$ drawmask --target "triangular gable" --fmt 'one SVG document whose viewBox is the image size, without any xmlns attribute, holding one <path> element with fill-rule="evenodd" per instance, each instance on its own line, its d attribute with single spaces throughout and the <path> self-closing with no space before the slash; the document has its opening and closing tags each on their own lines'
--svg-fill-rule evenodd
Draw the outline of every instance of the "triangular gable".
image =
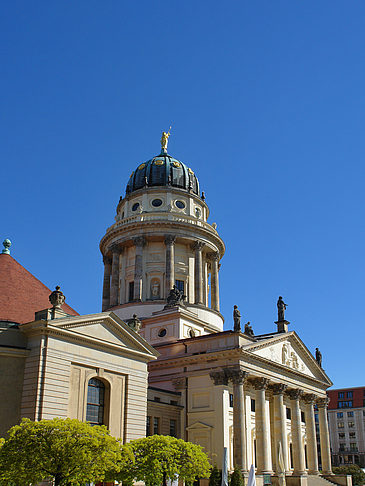
<svg viewBox="0 0 365 486">
<path fill-rule="evenodd" d="M 101 344 L 112 346 L 116 346 L 123 349 L 151 355 L 157 357 L 159 354 L 150 344 L 137 333 L 131 329 L 128 325 L 112 312 L 105 312 L 105 313 L 85 315 L 79 317 L 55 320 L 50 322 L 51 326 L 66 330 L 76 336 L 84 338 L 88 338 Z"/>
<path fill-rule="evenodd" d="M 205 424 L 199 421 L 196 422 L 185 428 L 190 431 L 193 430 L 210 429 L 214 428 L 210 425 Z"/>
<path fill-rule="evenodd" d="M 322 368 L 318 364 L 312 355 L 294 331 L 277 335 L 248 345 L 244 349 L 263 358 L 289 368 L 297 372 L 302 373 L 313 378 L 332 384 Z"/>
</svg>

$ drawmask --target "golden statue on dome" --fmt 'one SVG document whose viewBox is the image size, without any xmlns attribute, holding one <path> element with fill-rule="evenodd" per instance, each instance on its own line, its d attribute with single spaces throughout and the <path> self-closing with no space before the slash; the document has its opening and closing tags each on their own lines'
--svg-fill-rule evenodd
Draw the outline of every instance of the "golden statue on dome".
<svg viewBox="0 0 365 486">
<path fill-rule="evenodd" d="M 161 147 L 163 151 L 167 151 L 168 140 L 170 135 L 171 125 L 167 133 L 163 131 L 162 134 L 160 144 L 161 142 Z"/>
</svg>

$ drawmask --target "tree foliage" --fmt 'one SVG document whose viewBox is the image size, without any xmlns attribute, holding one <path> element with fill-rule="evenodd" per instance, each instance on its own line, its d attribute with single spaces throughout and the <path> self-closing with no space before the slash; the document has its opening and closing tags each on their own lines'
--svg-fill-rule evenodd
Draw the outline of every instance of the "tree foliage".
<svg viewBox="0 0 365 486">
<path fill-rule="evenodd" d="M 28 419 L 23 419 L 20 425 L 12 427 L 7 438 L 0 449 L 0 483 L 5 484 L 35 484 L 48 478 L 54 479 L 55 486 L 62 485 L 68 483 L 75 485 L 104 480 L 107 471 L 112 471 L 116 474 L 115 464 L 122 466 L 133 463 L 133 456 L 129 450 L 121 448 L 120 443 L 112 437 L 105 426 L 92 426 L 74 419 L 64 419 L 56 418 L 52 420 L 42 420 L 38 422 L 33 422 Z"/>
<path fill-rule="evenodd" d="M 230 486 L 244 486 L 244 482 L 241 470 L 237 467 L 235 467 L 233 472 L 230 477 Z"/>
<path fill-rule="evenodd" d="M 361 468 L 357 465 L 343 465 L 345 466 L 333 467 L 333 472 L 336 474 L 344 474 L 351 475 L 352 477 L 352 481 L 353 485 L 361 485 L 365 484 L 365 474 Z"/>
<path fill-rule="evenodd" d="M 210 467 L 207 455 L 203 451 L 201 446 L 168 436 L 153 435 L 152 436 L 132 441 L 124 445 L 122 449 L 127 449 L 133 453 L 134 457 L 134 464 L 131 468 L 119 467 L 120 472 L 117 479 L 129 483 L 133 479 L 145 482 L 146 486 L 156 486 L 166 483 L 167 479 L 174 480 L 178 475 L 180 479 L 190 484 L 198 477 L 209 477 Z"/>
<path fill-rule="evenodd" d="M 220 469 L 219 470 L 215 464 L 214 466 L 211 470 L 209 481 L 209 486 L 221 486 L 222 476 L 222 472 Z"/>
</svg>

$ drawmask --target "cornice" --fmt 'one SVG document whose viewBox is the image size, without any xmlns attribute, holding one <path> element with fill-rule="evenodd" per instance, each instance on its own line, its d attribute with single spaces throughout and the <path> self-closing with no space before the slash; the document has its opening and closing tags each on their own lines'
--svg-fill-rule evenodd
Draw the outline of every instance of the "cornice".
<svg viewBox="0 0 365 486">
<path fill-rule="evenodd" d="M 29 349 L 21 348 L 16 348 L 9 346 L 1 346 L 0 349 L 0 356 L 23 358 L 27 357 L 29 355 L 30 351 Z"/>
</svg>

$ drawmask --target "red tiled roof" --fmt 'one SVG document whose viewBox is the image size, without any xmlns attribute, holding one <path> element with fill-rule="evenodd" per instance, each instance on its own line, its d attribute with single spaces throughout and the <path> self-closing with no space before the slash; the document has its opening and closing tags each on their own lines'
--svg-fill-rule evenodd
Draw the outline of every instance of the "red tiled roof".
<svg viewBox="0 0 365 486">
<path fill-rule="evenodd" d="M 0 254 L 0 320 L 15 322 L 20 324 L 33 321 L 36 312 L 51 307 L 49 296 L 52 291 L 48 288 L 8 254 Z M 61 307 L 65 312 L 74 315 L 79 315 L 76 311 L 66 304 Z"/>
</svg>

